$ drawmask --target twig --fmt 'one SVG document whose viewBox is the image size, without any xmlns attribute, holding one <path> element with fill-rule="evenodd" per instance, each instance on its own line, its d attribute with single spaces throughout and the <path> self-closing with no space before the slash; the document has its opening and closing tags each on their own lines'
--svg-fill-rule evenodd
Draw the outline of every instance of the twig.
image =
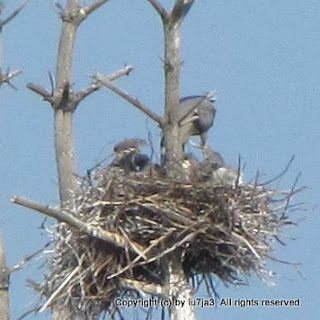
<svg viewBox="0 0 320 320">
<path fill-rule="evenodd" d="M 39 311 L 39 312 L 43 312 L 51 303 L 57 295 L 61 292 L 71 279 L 74 275 L 75 274 L 77 273 L 80 268 L 79 264 L 65 279 L 57 289 L 53 293 L 43 306 L 41 308 Z"/>
<path fill-rule="evenodd" d="M 284 217 L 289 207 L 290 201 L 292 200 L 292 196 L 293 196 L 295 192 L 296 194 L 296 187 L 298 183 L 300 176 L 301 178 L 301 173 L 299 173 L 294 182 L 294 184 L 293 184 L 287 199 L 286 204 L 284 208 L 282 216 Z"/>
<path fill-rule="evenodd" d="M 150 109 L 139 101 L 137 98 L 134 98 L 129 95 L 111 83 L 109 79 L 106 77 L 98 73 L 93 76 L 94 79 L 111 90 L 112 91 L 116 93 L 123 98 L 129 102 L 148 116 L 160 125 L 162 125 L 162 117 L 157 114 Z"/>
<path fill-rule="evenodd" d="M 233 236 L 244 242 L 254 255 L 258 260 L 261 260 L 261 257 L 260 256 L 255 249 L 248 240 L 243 237 L 235 232 L 231 232 L 232 236 Z"/>
<path fill-rule="evenodd" d="M 0 20 L 0 31 L 2 27 L 8 23 L 17 15 L 18 15 L 21 10 L 26 6 L 29 1 L 30 0 L 25 0 L 21 5 L 6 18 L 4 20 Z"/>
<path fill-rule="evenodd" d="M 293 155 L 289 161 L 287 165 L 284 170 L 277 175 L 273 178 L 263 183 L 260 183 L 259 186 L 264 186 L 268 185 L 273 182 L 282 177 L 288 170 L 295 158 L 295 155 Z"/>
<path fill-rule="evenodd" d="M 10 269 L 10 273 L 17 271 L 22 269 L 22 268 L 25 264 L 36 256 L 40 253 L 47 247 L 48 247 L 51 242 L 48 242 L 44 247 L 44 248 L 39 249 L 34 252 L 33 253 L 26 256 L 17 264 L 11 268 Z"/>
<path fill-rule="evenodd" d="M 126 271 L 135 266 L 136 266 L 136 263 L 139 262 L 140 258 L 141 257 L 137 256 L 131 262 L 121 269 L 115 273 L 114 273 L 106 278 L 109 280 L 122 274 Z M 147 255 L 148 252 L 155 247 L 160 243 L 171 236 L 173 232 L 171 231 L 169 231 L 169 232 L 163 235 L 159 238 L 153 241 L 152 242 L 145 250 L 142 254 Z M 154 261 L 154 258 L 152 261 L 148 260 L 147 259 L 147 263 Z"/>
<path fill-rule="evenodd" d="M 47 216 L 49 216 L 61 222 L 67 223 L 68 225 L 89 235 L 115 245 L 124 248 L 126 248 L 131 245 L 122 237 L 115 233 L 110 232 L 106 230 L 99 229 L 88 225 L 82 221 L 71 215 L 65 212 L 51 207 L 47 205 L 44 205 L 28 199 L 21 197 L 17 196 L 13 196 L 11 200 L 14 203 L 22 206 L 39 212 Z M 147 258 L 140 253 L 145 250 L 138 244 L 133 242 L 134 246 L 130 249 L 137 253 L 140 257 Z"/>
</svg>

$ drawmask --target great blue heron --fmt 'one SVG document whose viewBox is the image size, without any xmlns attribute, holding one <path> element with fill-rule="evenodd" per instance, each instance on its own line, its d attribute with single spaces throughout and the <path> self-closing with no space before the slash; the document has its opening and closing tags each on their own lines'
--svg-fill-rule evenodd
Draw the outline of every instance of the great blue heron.
<svg viewBox="0 0 320 320">
<path fill-rule="evenodd" d="M 180 103 L 179 108 L 177 111 L 177 115 L 178 119 L 182 119 L 180 122 L 180 132 L 179 132 L 181 140 L 183 146 L 187 143 L 190 136 L 200 135 L 202 146 L 203 148 L 206 144 L 207 138 L 207 133 L 213 124 L 216 112 L 216 110 L 213 104 L 214 100 L 207 96 L 200 96 L 190 96 L 180 99 Z"/>
</svg>

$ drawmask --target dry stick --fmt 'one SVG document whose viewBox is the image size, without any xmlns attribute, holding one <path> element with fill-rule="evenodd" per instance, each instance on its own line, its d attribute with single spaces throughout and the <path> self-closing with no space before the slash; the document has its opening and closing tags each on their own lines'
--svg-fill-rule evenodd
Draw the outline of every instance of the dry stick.
<svg viewBox="0 0 320 320">
<path fill-rule="evenodd" d="M 22 269 L 24 265 L 36 256 L 44 251 L 45 248 L 49 246 L 51 242 L 48 242 L 43 248 L 39 249 L 34 252 L 30 254 L 25 256 L 19 263 L 14 266 L 10 268 L 10 273 L 17 271 Z"/>
<path fill-rule="evenodd" d="M 127 265 L 120 270 L 113 274 L 107 277 L 108 281 L 109 280 L 121 274 L 137 265 L 137 264 L 140 259 L 137 255 L 128 265 Z M 169 232 L 159 238 L 155 240 L 147 247 L 143 253 L 146 255 L 149 251 L 163 241 L 168 237 L 171 236 L 172 232 L 170 230 Z M 146 264 L 151 262 L 149 258 L 147 261 L 146 259 Z M 157 258 L 158 257 L 154 258 L 157 259 Z M 154 261 L 154 260 L 155 259 L 151 260 Z"/>
<path fill-rule="evenodd" d="M 14 17 L 18 15 L 21 10 L 26 6 L 29 1 L 30 0 L 27 0 L 25 1 L 14 11 L 6 18 L 2 20 L 0 20 L 0 29 L 5 25 L 11 21 Z"/>
<path fill-rule="evenodd" d="M 129 242 L 124 238 L 115 233 L 110 232 L 106 230 L 99 229 L 88 225 L 82 221 L 71 215 L 59 210 L 46 205 L 41 204 L 31 200 L 21 197 L 13 196 L 11 200 L 14 203 L 33 210 L 40 212 L 45 215 L 53 218 L 61 222 L 67 223 L 70 226 L 76 229 L 89 235 L 115 245 L 119 247 L 124 248 L 131 247 L 131 251 L 132 251 L 138 254 L 141 259 L 142 256 L 145 260 L 147 258 L 143 252 L 144 248 L 142 248 L 138 243 Z"/>
<path fill-rule="evenodd" d="M 100 74 L 96 74 L 92 77 L 97 81 L 99 82 L 103 85 L 119 95 L 144 113 L 160 125 L 162 124 L 162 117 L 157 114 L 138 100 L 137 98 L 134 98 L 129 95 L 125 92 L 120 89 L 110 82 L 110 80 L 106 77 Z"/>
<path fill-rule="evenodd" d="M 69 282 L 73 276 L 73 275 L 77 273 L 80 268 L 79 264 L 68 276 L 55 291 L 54 291 L 50 297 L 41 308 L 39 311 L 39 312 L 43 312 L 46 308 L 50 306 L 51 303 L 54 299 L 64 288 Z"/>
<path fill-rule="evenodd" d="M 289 169 L 295 158 L 295 155 L 293 155 L 290 159 L 284 170 L 277 175 L 271 179 L 263 183 L 260 183 L 259 186 L 264 186 L 268 185 L 282 177 Z"/>
</svg>

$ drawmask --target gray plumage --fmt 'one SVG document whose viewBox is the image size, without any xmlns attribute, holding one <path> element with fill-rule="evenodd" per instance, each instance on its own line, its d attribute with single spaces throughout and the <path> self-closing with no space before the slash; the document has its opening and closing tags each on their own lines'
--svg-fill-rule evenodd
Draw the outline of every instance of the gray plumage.
<svg viewBox="0 0 320 320">
<path fill-rule="evenodd" d="M 132 139 L 126 139 L 118 143 L 114 146 L 114 152 L 117 154 L 123 152 L 136 151 L 137 153 L 140 149 L 140 147 L 146 144 L 146 141 L 143 139 L 136 138 Z"/>
<path fill-rule="evenodd" d="M 136 171 L 143 171 L 150 163 L 150 157 L 145 154 L 138 153 L 133 156 L 133 162 L 135 166 Z"/>
<path fill-rule="evenodd" d="M 177 115 L 178 119 L 183 119 L 180 123 L 180 129 L 181 127 L 180 135 L 183 145 L 187 142 L 190 136 L 199 135 L 203 146 L 206 145 L 207 132 L 213 124 L 216 112 L 213 102 L 213 100 L 206 96 L 188 96 L 180 99 L 180 103 L 179 108 L 177 111 Z M 199 104 L 193 111 L 192 109 L 198 104 Z"/>
<path fill-rule="evenodd" d="M 241 184 L 241 174 L 239 178 L 238 170 L 227 165 L 220 154 L 212 149 L 208 146 L 205 148 L 206 158 L 201 162 L 201 166 L 200 175 L 202 180 L 206 181 L 210 181 L 217 185 L 232 185 Z"/>
<path fill-rule="evenodd" d="M 138 171 L 149 162 L 149 157 L 145 155 L 139 153 L 140 151 L 140 147 L 147 143 L 142 139 L 127 139 L 117 143 L 114 147 L 115 157 L 109 166 L 114 167 L 118 167 L 126 172 L 126 173 Z"/>
</svg>

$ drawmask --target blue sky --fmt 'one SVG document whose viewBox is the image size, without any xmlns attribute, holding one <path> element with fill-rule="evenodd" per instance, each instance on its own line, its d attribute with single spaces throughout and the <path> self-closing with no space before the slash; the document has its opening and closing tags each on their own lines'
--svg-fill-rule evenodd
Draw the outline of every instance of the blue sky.
<svg viewBox="0 0 320 320">
<path fill-rule="evenodd" d="M 304 211 L 292 213 L 292 220 L 302 220 L 298 227 L 289 227 L 282 231 L 287 247 L 276 245 L 274 254 L 279 259 L 301 263 L 299 270 L 288 265 L 270 264 L 276 271 L 275 286 L 269 287 L 253 277 L 247 287 L 226 287 L 217 280 L 217 290 L 224 298 L 277 299 L 301 298 L 302 307 L 257 307 L 237 308 L 233 307 L 198 309 L 199 319 L 230 319 L 239 318 L 276 320 L 280 318 L 301 319 L 315 319 L 320 312 L 319 299 L 319 271 L 320 263 L 318 233 L 320 222 L 319 214 L 320 150 L 320 107 L 320 61 L 320 2 L 315 0 L 304 1 L 294 0 L 271 1 L 241 0 L 197 0 L 182 27 L 182 54 L 181 95 L 201 94 L 211 90 L 216 91 L 218 112 L 215 124 L 209 135 L 209 142 L 231 165 L 235 165 L 239 154 L 245 163 L 245 179 L 250 180 L 258 169 L 267 180 L 283 170 L 293 153 L 296 157 L 290 171 L 274 187 L 286 189 L 290 188 L 297 174 L 301 172 L 300 186 L 306 185 L 307 189 L 295 197 L 295 201 L 304 203 Z M 24 195 L 44 203 L 55 205 L 58 198 L 53 146 L 52 109 L 24 86 L 29 82 L 35 82 L 49 88 L 48 72 L 54 73 L 56 53 L 60 28 L 57 12 L 52 0 L 30 0 L 29 6 L 3 31 L 3 67 L 23 70 L 23 74 L 13 81 L 19 91 L 3 86 L 0 93 L 0 148 L 2 156 L 0 163 L 0 226 L 6 243 L 8 264 L 12 266 L 25 255 L 41 247 L 48 240 L 40 228 L 43 218 L 38 214 L 12 205 L 9 198 L 14 194 Z M 80 90 L 90 82 L 89 76 L 94 72 L 111 73 L 126 64 L 132 64 L 136 70 L 129 76 L 117 81 L 118 85 L 160 113 L 163 106 L 162 31 L 159 19 L 146 0 L 110 0 L 108 4 L 92 15 L 80 28 L 75 52 L 74 87 Z M 75 114 L 75 139 L 78 170 L 80 174 L 111 154 L 113 143 L 127 137 L 146 137 L 150 130 L 156 142 L 159 134 L 155 125 L 143 115 L 107 89 L 102 89 L 82 103 Z M 25 286 L 25 278 L 41 278 L 42 270 L 37 268 L 41 262 L 40 257 L 35 263 L 12 275 L 11 298 L 12 319 L 16 319 L 36 302 L 36 295 Z M 18 5 L 19 1 L 7 1 L 7 13 Z M 45 313 L 29 319 L 47 319 Z M 162 1 L 167 7 L 174 1 Z"/>
</svg>

